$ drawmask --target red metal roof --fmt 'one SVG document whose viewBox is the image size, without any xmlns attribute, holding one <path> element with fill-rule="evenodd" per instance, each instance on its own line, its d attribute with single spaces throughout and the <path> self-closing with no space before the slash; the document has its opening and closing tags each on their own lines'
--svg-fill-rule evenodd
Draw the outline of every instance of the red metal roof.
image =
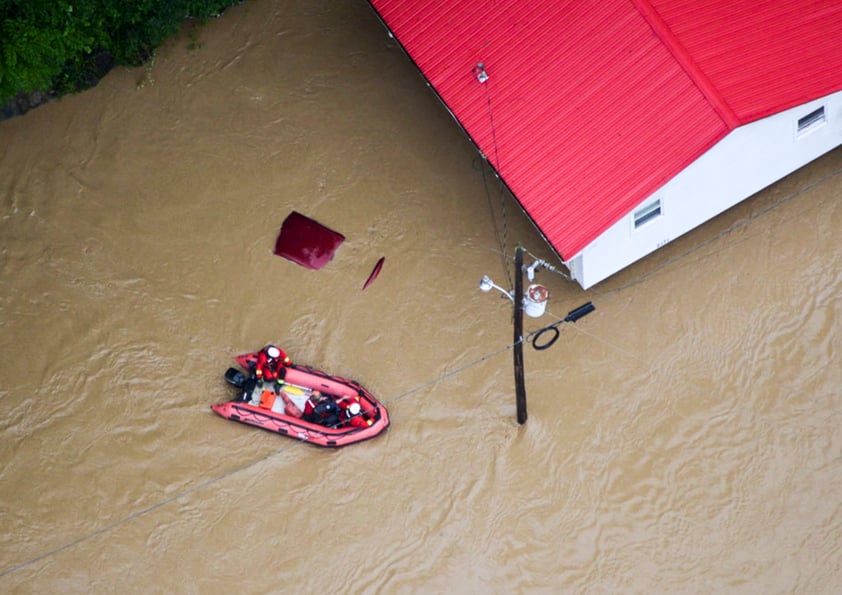
<svg viewBox="0 0 842 595">
<path fill-rule="evenodd" d="M 842 0 L 685 0 L 650 0 L 669 28 L 737 115 L 741 123 L 746 123 L 807 102 L 842 89 Z"/>
<path fill-rule="evenodd" d="M 369 0 L 376 11 L 471 138 L 497 170 L 529 216 L 564 260 L 572 257 L 736 126 L 842 89 L 842 1 L 834 0 L 569 0 Z M 482 62 L 489 80 L 479 83 L 476 66 Z"/>
</svg>

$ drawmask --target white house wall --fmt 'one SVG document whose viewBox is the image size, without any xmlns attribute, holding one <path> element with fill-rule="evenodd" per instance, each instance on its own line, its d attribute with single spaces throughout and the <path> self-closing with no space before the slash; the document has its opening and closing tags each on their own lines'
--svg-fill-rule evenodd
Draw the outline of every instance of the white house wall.
<svg viewBox="0 0 842 595">
<path fill-rule="evenodd" d="M 842 144 L 842 91 L 826 97 L 735 129 L 687 168 L 640 204 L 638 208 L 660 199 L 662 214 L 635 229 L 633 212 L 616 223 L 593 242 L 566 263 L 573 277 L 586 289 L 652 252 L 824 154 Z M 798 121 L 824 105 L 825 121 L 798 134 Z"/>
</svg>

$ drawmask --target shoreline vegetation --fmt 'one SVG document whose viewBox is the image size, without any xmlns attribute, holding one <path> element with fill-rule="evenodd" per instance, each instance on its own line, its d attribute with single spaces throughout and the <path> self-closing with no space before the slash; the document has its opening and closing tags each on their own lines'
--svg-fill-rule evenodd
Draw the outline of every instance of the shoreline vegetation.
<svg viewBox="0 0 842 595">
<path fill-rule="evenodd" d="M 55 98 L 92 88 L 115 66 L 139 67 L 154 58 L 156 48 L 177 32 L 185 20 L 194 19 L 201 23 L 218 16 L 229 6 L 241 4 L 242 0 L 82 0 L 0 0 L 0 120 L 18 116 Z"/>
</svg>

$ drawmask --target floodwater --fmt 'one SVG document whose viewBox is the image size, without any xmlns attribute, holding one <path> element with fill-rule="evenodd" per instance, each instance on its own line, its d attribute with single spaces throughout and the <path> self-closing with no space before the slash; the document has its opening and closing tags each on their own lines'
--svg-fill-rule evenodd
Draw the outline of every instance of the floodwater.
<svg viewBox="0 0 842 595">
<path fill-rule="evenodd" d="M 516 424 L 513 381 L 511 307 L 504 295 L 477 290 L 483 274 L 508 287 L 514 246 L 521 242 L 536 258 L 552 256 L 533 228 L 495 184 L 483 179 L 472 147 L 363 0 L 298 2 L 250 0 L 195 31 L 189 24 L 144 68 L 115 70 L 89 92 L 56 101 L 0 125 L 0 433 L 0 593 L 838 593 L 842 588 L 842 242 L 842 151 L 836 150 L 588 292 L 547 270 L 537 274 L 551 293 L 548 316 L 525 321 L 533 332 L 589 300 L 598 307 L 545 350 L 524 350 L 529 421 Z M 209 406 L 232 396 L 222 377 L 233 355 L 259 347 L 276 340 L 298 361 L 357 379 L 382 398 L 392 414 L 392 428 L 373 441 L 327 451 L 219 418 Z M 328 266 L 314 272 L 271 254 L 279 227 L 292 210 L 311 217 L 347 237 Z M 386 257 L 381 275 L 363 292 L 361 286 L 380 257 Z"/>
</svg>

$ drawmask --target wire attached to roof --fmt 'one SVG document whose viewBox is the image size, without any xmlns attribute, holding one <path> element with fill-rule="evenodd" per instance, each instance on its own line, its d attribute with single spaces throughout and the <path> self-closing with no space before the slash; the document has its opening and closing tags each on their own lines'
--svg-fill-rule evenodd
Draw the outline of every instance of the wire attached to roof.
<svg viewBox="0 0 842 595">
<path fill-rule="evenodd" d="M 509 287 L 513 287 L 512 274 L 509 267 L 509 259 L 507 255 L 507 215 L 505 205 L 505 188 L 500 172 L 500 164 L 499 151 L 496 136 L 496 130 L 490 91 L 490 86 L 484 84 L 490 79 L 484 63 L 480 62 L 473 67 L 473 73 L 479 83 L 483 84 L 485 90 L 487 110 L 492 137 L 492 142 L 494 150 L 494 163 L 490 164 L 495 171 L 500 184 L 500 196 L 502 224 L 502 236 L 497 224 L 491 198 L 491 194 L 486 175 L 484 163 L 481 167 L 483 182 L 495 231 L 500 247 L 503 268 L 507 278 Z M 481 153 L 485 161 L 488 162 L 488 157 Z"/>
</svg>

